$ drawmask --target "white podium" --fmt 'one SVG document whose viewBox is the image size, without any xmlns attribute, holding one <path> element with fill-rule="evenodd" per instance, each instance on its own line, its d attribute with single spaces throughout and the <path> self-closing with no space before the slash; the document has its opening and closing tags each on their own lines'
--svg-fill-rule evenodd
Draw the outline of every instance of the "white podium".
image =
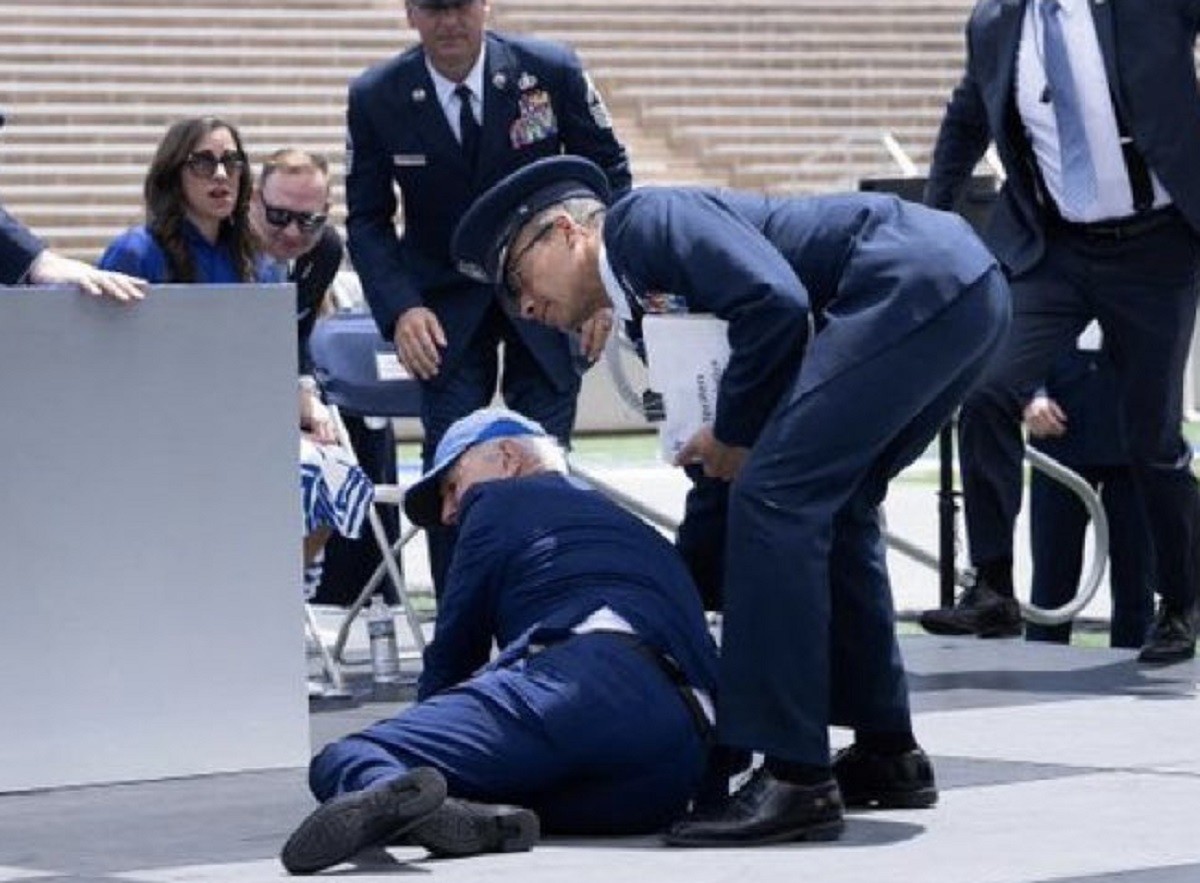
<svg viewBox="0 0 1200 883">
<path fill-rule="evenodd" d="M 170 286 L 153 289 L 142 303 L 128 305 L 89 297 L 70 289 L 0 288 L 0 664 L 0 792 L 304 765 L 309 755 L 302 625 L 294 292 L 290 286 Z"/>
</svg>

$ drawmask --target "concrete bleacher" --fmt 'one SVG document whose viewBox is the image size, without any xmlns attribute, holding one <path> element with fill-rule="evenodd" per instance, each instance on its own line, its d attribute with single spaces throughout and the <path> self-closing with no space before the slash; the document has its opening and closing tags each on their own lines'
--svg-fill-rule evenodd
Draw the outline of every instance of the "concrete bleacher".
<svg viewBox="0 0 1200 883">
<path fill-rule="evenodd" d="M 326 152 L 334 162 L 336 217 L 341 220 L 341 162 L 346 84 L 356 73 L 416 40 L 404 20 L 402 0 L 302 0 L 277 7 L 232 7 L 207 0 L 52 0 L 37 3 L 0 1 L 0 97 L 10 120 L 0 139 L 0 200 L 61 250 L 90 259 L 122 228 L 141 220 L 141 183 L 155 144 L 170 121 L 186 115 L 215 112 L 238 124 L 255 158 L 283 144 L 298 143 Z M 493 9 L 494 27 L 565 40 L 576 46 L 609 100 L 616 125 L 633 158 L 635 177 L 642 183 L 713 183 L 802 192 L 849 187 L 862 175 L 896 172 L 880 142 L 881 131 L 890 130 L 919 163 L 926 157 L 942 106 L 961 64 L 962 25 L 971 0 L 875 0 L 851 5 L 811 0 L 761 0 L 740 6 L 683 0 L 501 0 Z"/>
</svg>

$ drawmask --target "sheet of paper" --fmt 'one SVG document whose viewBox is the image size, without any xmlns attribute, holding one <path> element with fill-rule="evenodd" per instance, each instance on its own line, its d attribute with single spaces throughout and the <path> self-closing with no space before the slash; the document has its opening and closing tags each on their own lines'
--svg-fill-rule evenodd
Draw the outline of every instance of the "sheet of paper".
<svg viewBox="0 0 1200 883">
<path fill-rule="evenodd" d="M 663 396 L 665 418 L 659 425 L 661 455 L 670 462 L 685 442 L 704 424 L 711 424 L 715 416 L 719 381 L 730 356 L 726 322 L 711 315 L 694 314 L 645 315 L 642 327 L 647 356 L 649 388 Z"/>
</svg>

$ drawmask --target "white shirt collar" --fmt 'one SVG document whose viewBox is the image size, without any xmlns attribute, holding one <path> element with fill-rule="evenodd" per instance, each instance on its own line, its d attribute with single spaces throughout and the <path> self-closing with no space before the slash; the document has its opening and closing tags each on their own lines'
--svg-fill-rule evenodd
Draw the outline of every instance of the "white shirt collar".
<svg viewBox="0 0 1200 883">
<path fill-rule="evenodd" d="M 434 68 L 426 55 L 425 63 L 438 96 L 439 102 L 447 116 L 457 118 L 458 110 L 458 100 L 454 93 L 457 83 L 448 79 Z M 481 45 L 479 56 L 463 81 L 472 91 L 472 103 L 475 108 L 481 108 L 483 99 L 483 82 L 486 63 L 486 38 Z M 477 118 L 482 115 L 476 109 Z"/>
<path fill-rule="evenodd" d="M 626 292 L 616 277 L 607 256 L 607 251 L 603 242 L 601 240 L 598 256 L 599 270 L 602 283 L 617 318 L 623 321 L 633 321 L 633 316 Z"/>
</svg>

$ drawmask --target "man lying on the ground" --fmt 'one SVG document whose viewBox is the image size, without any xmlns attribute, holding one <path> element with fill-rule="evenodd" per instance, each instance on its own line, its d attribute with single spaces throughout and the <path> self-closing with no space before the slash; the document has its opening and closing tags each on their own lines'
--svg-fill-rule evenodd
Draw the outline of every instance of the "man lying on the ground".
<svg viewBox="0 0 1200 883">
<path fill-rule="evenodd" d="M 344 861 L 363 849 L 388 842 L 417 844 L 441 856 L 530 849 L 542 829 L 555 833 L 619 835 L 657 831 L 683 812 L 705 773 L 717 655 L 692 581 L 673 547 L 657 532 L 565 472 L 563 453 L 539 425 L 507 409 L 483 409 L 455 422 L 440 441 L 430 471 L 406 494 L 405 511 L 417 525 L 458 524 L 460 532 L 433 639 L 426 651 L 416 706 L 326 747 L 310 766 L 310 788 L 323 804 L 304 821 L 283 848 L 282 863 L 293 873 L 313 872 Z M 493 639 L 501 651 L 489 663 Z"/>
</svg>

